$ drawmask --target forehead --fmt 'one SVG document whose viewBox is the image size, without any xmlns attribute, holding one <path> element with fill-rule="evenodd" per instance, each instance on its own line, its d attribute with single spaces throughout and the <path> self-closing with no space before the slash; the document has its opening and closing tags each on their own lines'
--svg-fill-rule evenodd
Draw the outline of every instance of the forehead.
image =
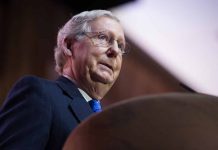
<svg viewBox="0 0 218 150">
<path fill-rule="evenodd" d="M 91 29 L 94 32 L 107 31 L 114 35 L 115 36 L 117 37 L 115 38 L 120 38 L 124 40 L 125 40 L 124 33 L 124 31 L 120 23 L 117 21 L 108 17 L 100 17 L 98 18 L 92 22 L 90 23 Z"/>
</svg>

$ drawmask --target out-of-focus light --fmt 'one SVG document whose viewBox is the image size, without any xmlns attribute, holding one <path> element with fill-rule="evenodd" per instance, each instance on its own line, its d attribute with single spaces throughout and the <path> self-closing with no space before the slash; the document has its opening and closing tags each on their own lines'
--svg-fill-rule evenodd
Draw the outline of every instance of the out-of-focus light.
<svg viewBox="0 0 218 150">
<path fill-rule="evenodd" d="M 176 77 L 184 83 L 196 91 L 199 92 L 210 94 L 218 96 L 218 18 L 218 0 L 185 0 L 181 1 L 169 0 L 161 1 L 163 0 L 139 0 L 116 8 L 112 10 L 121 20 L 126 31 L 127 36 L 144 51 L 152 57 Z"/>
</svg>

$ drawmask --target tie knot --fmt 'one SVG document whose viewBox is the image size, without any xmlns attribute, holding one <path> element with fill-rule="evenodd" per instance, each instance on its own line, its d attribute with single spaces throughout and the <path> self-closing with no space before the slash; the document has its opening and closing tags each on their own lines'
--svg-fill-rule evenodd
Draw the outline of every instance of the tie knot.
<svg viewBox="0 0 218 150">
<path fill-rule="evenodd" d="M 99 100 L 93 99 L 94 100 L 90 100 L 89 103 L 90 106 L 94 112 L 100 112 L 101 111 L 101 107 L 100 102 Z"/>
</svg>

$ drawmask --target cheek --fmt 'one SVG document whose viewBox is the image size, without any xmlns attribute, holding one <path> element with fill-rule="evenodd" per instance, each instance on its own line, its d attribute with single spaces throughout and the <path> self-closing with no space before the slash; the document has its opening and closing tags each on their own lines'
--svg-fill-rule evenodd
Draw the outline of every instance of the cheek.
<svg viewBox="0 0 218 150">
<path fill-rule="evenodd" d="M 119 58 L 117 58 L 117 70 L 120 71 L 122 66 L 122 56 Z"/>
<path fill-rule="evenodd" d="M 96 69 L 97 63 L 96 58 L 91 55 L 90 55 L 87 60 L 87 66 L 89 70 L 93 70 Z"/>
<path fill-rule="evenodd" d="M 82 45 L 81 43 L 77 49 L 75 50 L 78 50 L 74 53 L 76 53 L 75 56 L 77 60 L 80 64 L 81 65 L 83 66 L 80 66 L 84 68 L 83 69 L 90 65 L 91 63 L 92 57 L 89 45 L 86 43 L 82 43 Z"/>
<path fill-rule="evenodd" d="M 96 66 L 99 60 L 101 60 L 102 55 L 100 50 L 96 49 L 90 49 L 90 54 L 89 52 L 88 58 L 90 63 L 88 64 L 95 66 Z"/>
</svg>

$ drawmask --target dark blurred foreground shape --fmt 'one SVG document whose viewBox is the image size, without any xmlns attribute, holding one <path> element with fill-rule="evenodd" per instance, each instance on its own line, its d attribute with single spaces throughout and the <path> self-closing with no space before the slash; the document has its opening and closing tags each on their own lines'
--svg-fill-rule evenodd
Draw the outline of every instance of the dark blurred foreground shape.
<svg viewBox="0 0 218 150">
<path fill-rule="evenodd" d="M 172 93 L 170 94 L 148 96 L 132 99 L 113 105 L 102 112 L 93 116 L 78 126 L 70 136 L 65 144 L 64 150 L 144 150 L 218 150 L 218 98 L 212 96 L 197 94 L 188 94 Z"/>
</svg>

